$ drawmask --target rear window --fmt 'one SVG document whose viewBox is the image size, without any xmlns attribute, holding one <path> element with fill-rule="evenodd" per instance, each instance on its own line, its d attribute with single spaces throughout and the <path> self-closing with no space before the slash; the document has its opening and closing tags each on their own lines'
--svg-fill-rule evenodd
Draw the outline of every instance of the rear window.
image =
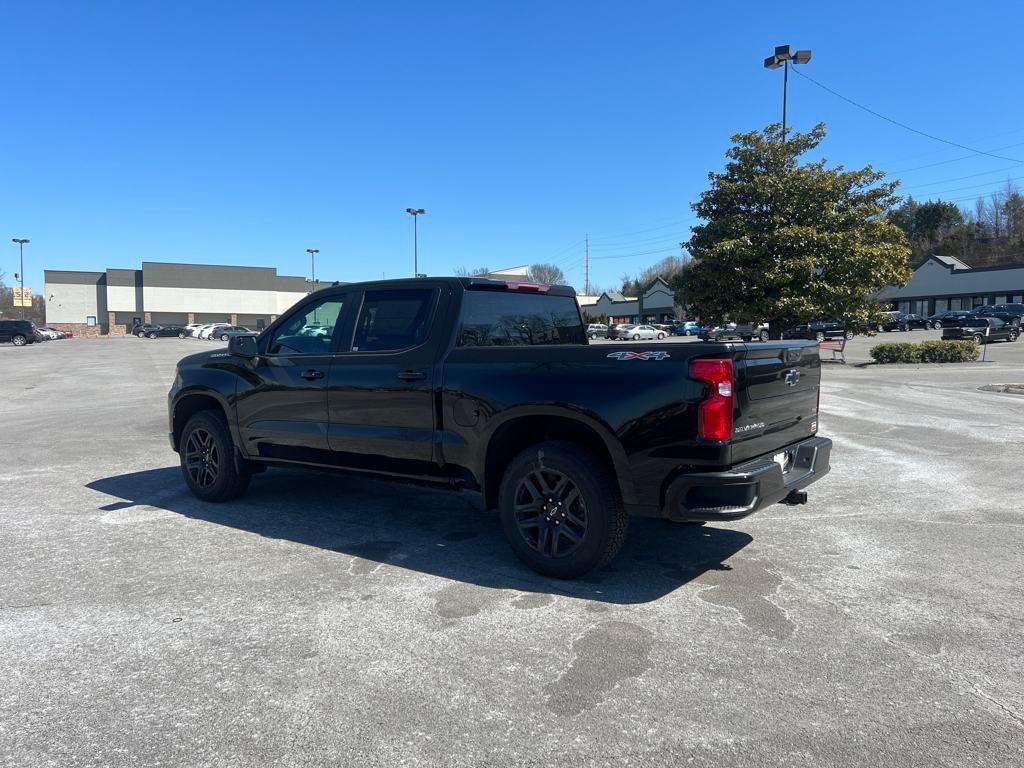
<svg viewBox="0 0 1024 768">
<path fill-rule="evenodd" d="M 962 322 L 961 327 L 989 327 L 989 321 L 985 319 L 977 319 L 967 318 Z"/>
<path fill-rule="evenodd" d="M 465 293 L 457 345 L 461 347 L 480 346 L 527 346 L 586 343 L 584 329 L 575 297 L 496 291 L 469 291 Z"/>
</svg>

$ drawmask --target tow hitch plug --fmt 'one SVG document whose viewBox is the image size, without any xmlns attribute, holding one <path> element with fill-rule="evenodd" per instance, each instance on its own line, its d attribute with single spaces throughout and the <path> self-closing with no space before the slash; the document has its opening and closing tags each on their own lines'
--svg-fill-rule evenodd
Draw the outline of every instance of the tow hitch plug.
<svg viewBox="0 0 1024 768">
<path fill-rule="evenodd" d="M 806 491 L 798 490 L 792 490 L 782 501 L 782 503 L 793 505 L 801 505 L 807 503 L 808 495 Z"/>
</svg>

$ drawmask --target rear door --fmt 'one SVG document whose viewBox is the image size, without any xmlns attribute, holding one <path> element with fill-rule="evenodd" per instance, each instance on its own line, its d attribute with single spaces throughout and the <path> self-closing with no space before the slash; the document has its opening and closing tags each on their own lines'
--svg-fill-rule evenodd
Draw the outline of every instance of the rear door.
<svg viewBox="0 0 1024 768">
<path fill-rule="evenodd" d="M 734 431 L 734 462 L 769 453 L 788 444 L 811 436 L 817 429 L 818 392 L 820 383 L 820 361 L 817 344 L 767 342 L 756 345 L 748 345 L 736 353 L 737 383 L 737 408 Z"/>
<path fill-rule="evenodd" d="M 424 281 L 407 287 L 368 288 L 362 294 L 351 343 L 343 343 L 331 369 L 328 398 L 329 444 L 335 463 L 352 468 L 400 474 L 418 475 L 428 472 L 434 457 L 435 410 L 433 396 L 439 347 L 448 341 L 439 319 L 451 298 L 451 287 Z"/>
</svg>

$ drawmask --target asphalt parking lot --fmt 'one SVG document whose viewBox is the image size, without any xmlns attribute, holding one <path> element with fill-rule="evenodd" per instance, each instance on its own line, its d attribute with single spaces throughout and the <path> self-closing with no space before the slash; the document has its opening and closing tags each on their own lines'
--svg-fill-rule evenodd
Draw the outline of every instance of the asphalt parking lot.
<svg viewBox="0 0 1024 768">
<path fill-rule="evenodd" d="M 611 567 L 577 583 L 555 582 L 528 572 L 510 555 L 494 519 L 469 497 L 371 481 L 276 469 L 255 478 L 246 499 L 224 505 L 204 505 L 186 492 L 166 438 L 165 397 L 178 357 L 217 345 L 192 339 L 54 341 L 22 349 L 0 345 L 0 764 L 20 766 L 280 765 L 581 766 L 1021 766 L 1024 743 L 1024 511 L 1020 498 L 1024 397 L 978 391 L 983 384 L 1024 381 L 1024 343 L 992 345 L 986 363 L 940 366 L 858 366 L 877 339 L 850 341 L 847 366 L 828 364 L 823 373 L 821 432 L 835 439 L 832 473 L 810 489 L 809 505 L 776 506 L 735 524 L 697 527 L 634 520 L 626 547 Z M 885 341 L 938 338 L 932 331 L 883 335 Z"/>
</svg>

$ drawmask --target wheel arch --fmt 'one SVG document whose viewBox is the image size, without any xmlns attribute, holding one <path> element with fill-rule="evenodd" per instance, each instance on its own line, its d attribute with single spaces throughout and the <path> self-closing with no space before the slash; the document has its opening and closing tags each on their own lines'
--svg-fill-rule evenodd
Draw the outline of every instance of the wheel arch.
<svg viewBox="0 0 1024 768">
<path fill-rule="evenodd" d="M 625 504 L 636 504 L 636 496 L 625 453 L 618 440 L 608 427 L 597 420 L 580 413 L 568 413 L 563 409 L 553 407 L 547 408 L 529 407 L 506 414 L 501 420 L 493 424 L 487 437 L 482 465 L 478 467 L 480 486 L 487 508 L 496 508 L 498 491 L 503 474 L 502 470 L 515 455 L 532 445 L 552 440 L 565 440 L 576 443 L 595 453 L 613 474 Z"/>
<path fill-rule="evenodd" d="M 185 426 L 190 418 L 201 411 L 211 410 L 219 413 L 224 416 L 236 448 L 241 446 L 236 426 L 231 416 L 231 408 L 223 396 L 214 390 L 199 388 L 193 388 L 182 392 L 174 400 L 171 411 L 171 438 L 173 450 L 178 451 L 180 447 L 180 438 Z"/>
</svg>

